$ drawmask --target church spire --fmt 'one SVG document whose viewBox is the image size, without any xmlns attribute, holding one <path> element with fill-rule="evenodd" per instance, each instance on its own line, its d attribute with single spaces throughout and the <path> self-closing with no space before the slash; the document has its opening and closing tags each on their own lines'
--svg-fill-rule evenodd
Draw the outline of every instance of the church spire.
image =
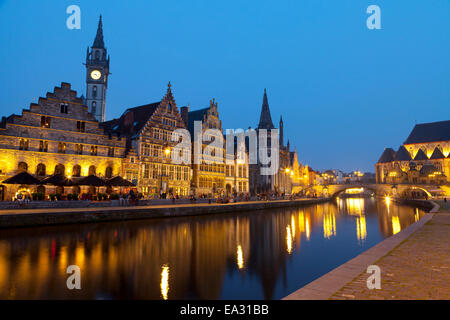
<svg viewBox="0 0 450 320">
<path fill-rule="evenodd" d="M 274 129 L 274 126 L 271 117 L 268 101 L 267 96 L 266 89 L 264 89 L 263 103 L 261 112 L 260 119 L 258 126 L 258 129 Z"/>
<path fill-rule="evenodd" d="M 282 116 L 280 116 L 279 127 L 279 143 L 282 148 L 284 146 L 283 142 L 284 144 L 284 126 Z"/>
<path fill-rule="evenodd" d="M 105 49 L 103 36 L 102 21 L 102 16 L 100 15 L 97 32 L 96 37 L 95 39 L 92 47 L 94 48 L 98 48 Z"/>
</svg>

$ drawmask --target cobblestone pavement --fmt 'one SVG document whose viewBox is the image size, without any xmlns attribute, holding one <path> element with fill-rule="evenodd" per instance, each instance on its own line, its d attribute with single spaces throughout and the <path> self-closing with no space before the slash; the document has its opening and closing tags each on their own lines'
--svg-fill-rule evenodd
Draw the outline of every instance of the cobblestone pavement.
<svg viewBox="0 0 450 320">
<path fill-rule="evenodd" d="M 441 202 L 441 211 L 435 214 L 432 219 L 389 253 L 373 264 L 380 266 L 381 272 L 381 289 L 368 290 L 366 282 L 370 274 L 363 273 L 332 295 L 330 299 L 336 300 L 357 299 L 365 300 L 424 299 L 450 299 L 450 209 L 449 202 L 445 203 Z"/>
</svg>

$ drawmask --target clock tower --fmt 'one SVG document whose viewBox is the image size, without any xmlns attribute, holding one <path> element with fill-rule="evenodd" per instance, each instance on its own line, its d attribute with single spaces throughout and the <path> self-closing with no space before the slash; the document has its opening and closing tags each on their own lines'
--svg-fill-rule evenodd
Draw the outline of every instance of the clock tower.
<svg viewBox="0 0 450 320">
<path fill-rule="evenodd" d="M 87 54 L 85 66 L 86 66 L 86 104 L 88 107 L 88 111 L 94 115 L 99 122 L 105 122 L 105 104 L 109 70 L 109 65 L 110 59 L 107 55 L 107 51 L 104 45 L 102 25 L 102 18 L 100 14 L 100 17 L 97 32 L 93 45 L 87 48 Z"/>
</svg>

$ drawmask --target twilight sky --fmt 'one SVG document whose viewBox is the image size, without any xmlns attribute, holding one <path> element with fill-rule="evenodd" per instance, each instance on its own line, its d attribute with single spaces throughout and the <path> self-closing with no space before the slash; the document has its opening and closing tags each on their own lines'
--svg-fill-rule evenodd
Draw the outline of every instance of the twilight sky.
<svg viewBox="0 0 450 320">
<path fill-rule="evenodd" d="M 374 165 L 385 147 L 397 148 L 407 137 L 415 123 L 450 120 L 450 0 L 370 0 L 332 0 L 226 1 L 204 0 L 152 1 L 0 0 L 0 81 L 1 115 L 19 114 L 33 101 L 64 81 L 71 83 L 74 89 L 85 95 L 85 70 L 83 64 L 87 47 L 93 44 L 100 13 L 103 17 L 105 44 L 111 57 L 111 72 L 107 96 L 106 120 L 119 116 L 127 108 L 158 101 L 164 96 L 169 79 L 178 107 L 189 104 L 192 110 L 207 107 L 210 99 L 216 98 L 224 128 L 241 128 L 254 127 L 258 124 L 264 88 L 267 89 L 274 124 L 278 126 L 279 117 L 283 115 L 286 136 L 297 149 L 301 161 L 319 170 L 333 168 L 346 171 L 357 170 L 374 172 Z M 366 8 L 373 3 L 381 8 L 381 30 L 369 30 L 366 26 Z M 81 7 L 81 30 L 69 30 L 66 26 L 66 8 L 73 4 Z"/>
</svg>

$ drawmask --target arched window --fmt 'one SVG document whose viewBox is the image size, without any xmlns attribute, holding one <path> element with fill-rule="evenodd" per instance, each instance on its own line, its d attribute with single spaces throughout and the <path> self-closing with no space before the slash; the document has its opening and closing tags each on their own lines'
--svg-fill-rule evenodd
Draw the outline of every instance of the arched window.
<svg viewBox="0 0 450 320">
<path fill-rule="evenodd" d="M 96 50 L 95 53 L 95 60 L 99 60 L 100 54 L 99 50 Z"/>
<path fill-rule="evenodd" d="M 28 169 L 28 167 L 27 163 L 23 162 L 19 162 L 18 165 L 18 171 L 19 173 L 25 171 L 29 170 Z"/>
<path fill-rule="evenodd" d="M 81 169 L 80 165 L 76 165 L 74 166 L 73 167 L 72 172 L 72 176 L 75 177 L 80 177 L 81 175 Z"/>
<path fill-rule="evenodd" d="M 90 113 L 95 114 L 96 112 L 96 103 L 94 100 L 92 103 L 92 112 Z"/>
<path fill-rule="evenodd" d="M 112 167 L 107 167 L 105 171 L 105 178 L 112 178 L 112 175 L 113 171 Z"/>
<path fill-rule="evenodd" d="M 89 171 L 88 175 L 96 175 L 96 167 L 92 165 L 89 167 Z"/>
<path fill-rule="evenodd" d="M 55 166 L 55 169 L 54 174 L 65 175 L 65 166 L 61 164 L 59 164 Z"/>
<path fill-rule="evenodd" d="M 41 163 L 37 165 L 36 174 L 38 176 L 45 176 L 46 174 L 46 166 L 43 164 Z"/>
<path fill-rule="evenodd" d="M 93 96 L 94 98 L 97 97 L 97 86 L 93 86 Z"/>
</svg>

